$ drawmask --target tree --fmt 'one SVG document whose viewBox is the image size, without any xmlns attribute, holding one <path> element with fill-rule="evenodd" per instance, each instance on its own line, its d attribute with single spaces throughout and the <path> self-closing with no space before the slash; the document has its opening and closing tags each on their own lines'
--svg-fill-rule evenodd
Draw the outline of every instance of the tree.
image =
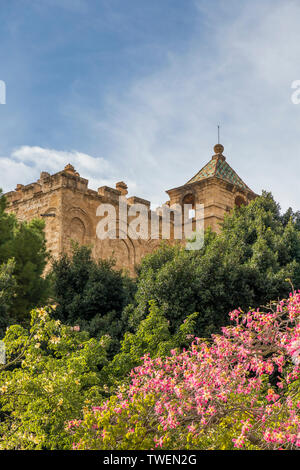
<svg viewBox="0 0 300 470">
<path fill-rule="evenodd" d="M 63 449 L 70 448 L 72 440 L 65 429 L 65 421 L 81 413 L 82 407 L 96 403 L 101 399 L 101 385 L 99 377 L 99 371 L 106 362 L 106 351 L 109 341 L 108 337 L 104 337 L 99 341 L 89 338 L 87 333 L 74 331 L 73 327 L 68 327 L 53 319 L 50 308 L 32 310 L 30 328 L 26 329 L 19 325 L 14 325 L 8 328 L 4 340 L 6 350 L 7 364 L 0 366 L 0 449 Z"/>
<path fill-rule="evenodd" d="M 80 247 L 75 245 L 71 258 L 65 254 L 60 258 L 54 261 L 51 275 L 53 279 L 53 296 L 58 305 L 55 311 L 55 317 L 68 325 L 78 325 L 95 337 L 100 337 L 105 334 L 109 334 L 112 339 L 110 347 L 110 356 L 118 350 L 120 340 L 125 332 L 126 324 L 122 316 L 123 309 L 132 299 L 134 291 L 134 282 L 120 271 L 115 270 L 113 260 L 93 260 L 90 248 L 85 246 Z"/>
<path fill-rule="evenodd" d="M 15 267 L 13 260 L 9 260 L 6 264 L 2 264 L 0 267 L 0 337 L 1 339 L 4 335 L 6 327 L 13 322 L 13 318 L 9 316 L 8 312 L 9 306 L 11 303 L 15 292 L 16 286 L 15 280 L 13 275 L 14 265 Z"/>
<path fill-rule="evenodd" d="M 171 349 L 185 347 L 189 345 L 193 337 L 197 315 L 197 313 L 192 314 L 187 317 L 174 334 L 170 332 L 169 322 L 152 300 L 150 303 L 148 316 L 139 325 L 135 333 L 126 332 L 121 344 L 120 352 L 104 367 L 101 373 L 102 380 L 107 384 L 115 386 L 125 380 L 131 369 L 141 364 L 143 356 L 149 354 L 153 357 L 162 357 L 168 355 Z"/>
<path fill-rule="evenodd" d="M 287 210 L 281 217 L 281 218 L 283 225 L 287 225 L 289 223 L 290 219 L 294 222 L 298 230 L 300 230 L 300 211 L 294 212 L 291 207 L 287 209 Z"/>
<path fill-rule="evenodd" d="M 7 263 L 10 259 L 14 261 L 14 267 L 12 272 L 15 282 L 15 290 L 10 303 L 8 311 L 9 317 L 16 321 L 26 323 L 29 319 L 29 312 L 32 307 L 41 305 L 45 302 L 49 294 L 49 286 L 48 279 L 43 274 L 48 258 L 44 229 L 44 221 L 39 219 L 35 219 L 29 222 L 18 222 L 14 214 L 9 214 L 5 212 L 6 204 L 5 199 L 0 190 L 0 266 Z"/>
<path fill-rule="evenodd" d="M 271 299 L 287 296 L 290 286 L 286 278 L 291 279 L 295 287 L 300 286 L 300 233 L 292 218 L 288 221 L 282 219 L 279 208 L 270 193 L 265 193 L 246 206 L 235 208 L 231 214 L 226 216 L 219 235 L 212 233 L 210 229 L 206 230 L 204 248 L 196 251 L 187 251 L 183 248 L 164 246 L 143 260 L 139 272 L 135 302 L 126 309 L 131 327 L 137 326 L 149 311 L 149 300 L 154 300 L 170 322 L 170 331 L 175 332 L 186 316 L 196 311 L 199 312 L 196 329 L 198 335 L 209 337 L 211 333 L 219 331 L 226 322 L 226 312 L 231 310 L 237 305 L 246 310 L 251 305 L 255 307 L 266 304 Z"/>
<path fill-rule="evenodd" d="M 256 450 L 299 449 L 300 407 L 299 373 L 300 369 L 300 291 L 287 298 L 272 304 L 264 311 L 252 310 L 246 313 L 236 309 L 229 315 L 233 324 L 223 329 L 222 335 L 214 335 L 210 341 L 196 338 L 191 347 L 185 351 L 172 350 L 171 355 L 165 358 L 145 356 L 142 365 L 131 371 L 130 384 L 120 387 L 117 394 L 95 407 L 83 409 L 83 419 L 73 421 L 68 424 L 74 440 L 73 448 L 82 450 L 89 449 L 116 450 L 135 449 L 199 449 L 212 450 L 239 449 Z"/>
</svg>

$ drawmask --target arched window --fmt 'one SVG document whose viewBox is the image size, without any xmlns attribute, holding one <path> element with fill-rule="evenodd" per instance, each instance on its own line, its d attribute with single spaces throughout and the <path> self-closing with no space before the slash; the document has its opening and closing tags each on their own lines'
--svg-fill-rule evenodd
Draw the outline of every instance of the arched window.
<svg viewBox="0 0 300 470">
<path fill-rule="evenodd" d="M 183 210 L 186 204 L 191 206 L 188 213 L 188 217 L 189 219 L 193 219 L 195 216 L 195 198 L 194 194 L 191 193 L 187 194 L 186 194 L 183 199 L 182 202 Z"/>
<path fill-rule="evenodd" d="M 79 243 L 79 244 L 83 244 L 84 242 L 86 229 L 84 224 L 81 219 L 77 218 L 79 217 L 74 217 L 71 221 L 69 228 L 70 234 L 70 239 L 71 239 Z"/>
</svg>

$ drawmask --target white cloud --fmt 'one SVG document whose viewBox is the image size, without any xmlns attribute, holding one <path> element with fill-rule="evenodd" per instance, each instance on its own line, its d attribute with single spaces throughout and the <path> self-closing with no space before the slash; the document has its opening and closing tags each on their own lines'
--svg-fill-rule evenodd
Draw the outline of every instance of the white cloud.
<svg viewBox="0 0 300 470">
<path fill-rule="evenodd" d="M 116 171 L 108 161 L 101 157 L 96 157 L 83 153 L 75 151 L 63 151 L 38 147 L 23 146 L 14 150 L 9 157 L 0 157 L 0 167 L 5 177 L 1 179 L 1 184 L 4 184 L 3 191 L 13 190 L 17 183 L 27 184 L 37 180 L 41 171 L 46 171 L 52 174 L 61 171 L 68 163 L 72 164 L 82 177 L 89 179 L 89 187 L 95 189 L 104 185 L 114 186 L 117 181 L 116 176 Z M 134 181 L 129 181 L 130 190 L 135 190 L 135 185 Z"/>
</svg>

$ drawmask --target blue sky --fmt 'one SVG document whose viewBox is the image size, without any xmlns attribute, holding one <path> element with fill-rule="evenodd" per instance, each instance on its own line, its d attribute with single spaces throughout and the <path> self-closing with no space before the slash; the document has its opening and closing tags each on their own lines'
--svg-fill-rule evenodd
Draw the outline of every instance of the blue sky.
<svg viewBox="0 0 300 470">
<path fill-rule="evenodd" d="M 295 0 L 32 0 L 1 1 L 0 16 L 0 79 L 5 81 L 7 90 L 6 105 L 0 104 L 0 186 L 6 191 L 14 189 L 17 183 L 28 183 L 38 179 L 40 171 L 58 172 L 70 161 L 84 177 L 89 178 L 91 188 L 124 180 L 129 186 L 130 193 L 151 200 L 155 206 L 167 200 L 164 190 L 184 184 L 210 159 L 217 138 L 216 125 L 221 123 L 221 139 L 228 162 L 254 191 L 271 190 L 284 209 L 290 206 L 300 210 L 300 195 L 298 189 L 298 173 L 300 169 L 300 106 L 292 103 L 292 81 L 300 79 L 300 2 Z"/>
</svg>

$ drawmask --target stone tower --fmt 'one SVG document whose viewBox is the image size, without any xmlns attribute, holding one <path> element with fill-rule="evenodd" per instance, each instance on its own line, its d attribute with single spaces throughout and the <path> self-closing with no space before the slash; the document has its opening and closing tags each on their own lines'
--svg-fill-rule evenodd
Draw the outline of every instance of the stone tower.
<svg viewBox="0 0 300 470">
<path fill-rule="evenodd" d="M 224 214 L 230 211 L 233 207 L 248 203 L 257 196 L 242 180 L 226 161 L 226 157 L 223 155 L 224 147 L 220 144 L 214 145 L 214 154 L 209 162 L 194 176 L 185 184 L 182 186 L 166 191 L 170 199 L 170 205 L 177 204 L 183 205 L 190 204 L 193 206 L 196 204 L 204 204 L 204 228 L 211 226 L 213 230 L 218 232 L 220 229 L 220 224 L 224 218 Z"/>
</svg>

